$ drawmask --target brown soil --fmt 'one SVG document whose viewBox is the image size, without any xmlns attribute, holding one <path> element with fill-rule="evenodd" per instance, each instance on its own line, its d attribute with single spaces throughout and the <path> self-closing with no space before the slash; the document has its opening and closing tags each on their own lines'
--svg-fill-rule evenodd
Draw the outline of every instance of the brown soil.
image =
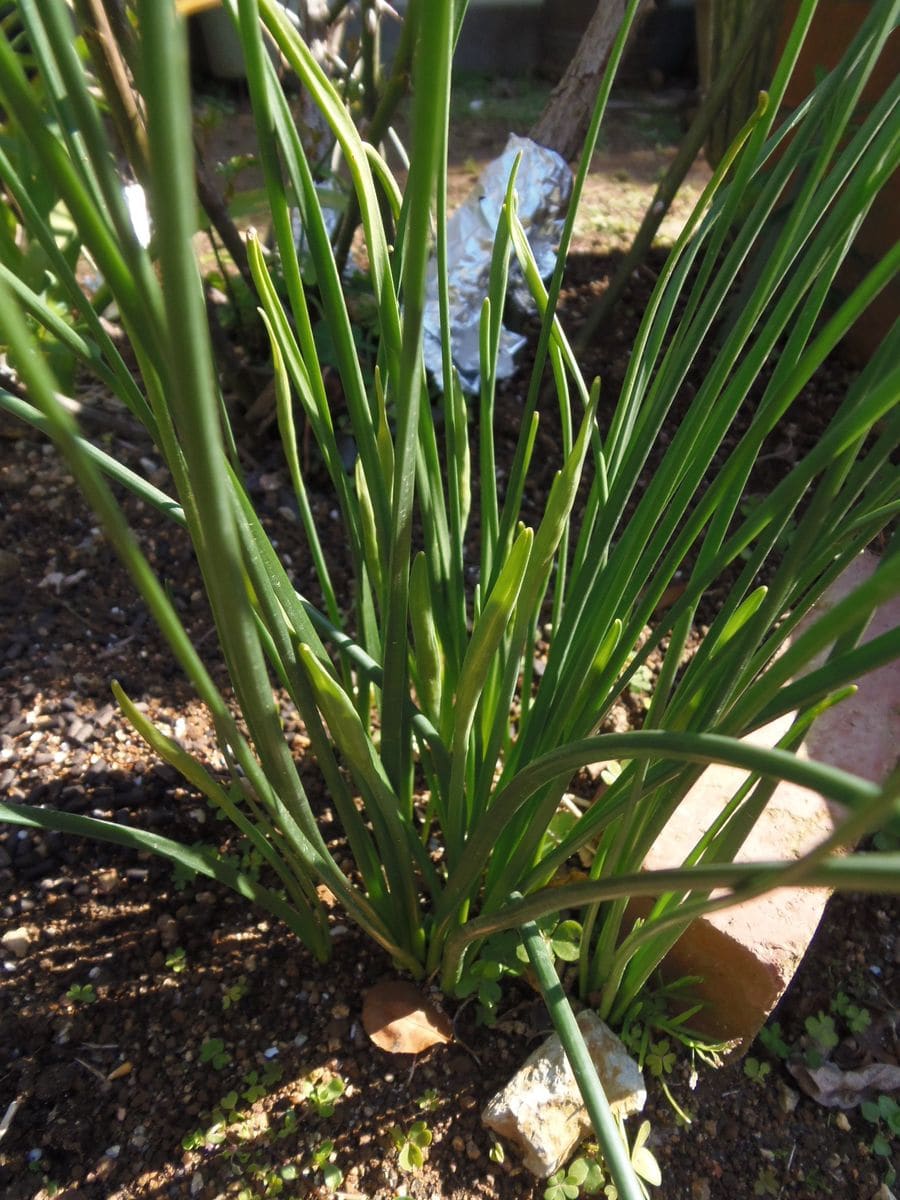
<svg viewBox="0 0 900 1200">
<path fill-rule="evenodd" d="M 386 1200 L 402 1192 L 421 1200 L 540 1198 L 545 1190 L 520 1168 L 511 1152 L 498 1164 L 478 1114 L 547 1030 L 546 1016 L 530 992 L 511 989 L 494 1030 L 477 1026 L 473 1006 L 445 1005 L 455 1022 L 456 1042 L 418 1057 L 391 1056 L 373 1047 L 360 1027 L 361 993 L 392 972 L 390 963 L 334 912 L 335 960 L 320 967 L 285 929 L 212 883 L 177 879 L 159 859 L 54 835 L 0 828 L 0 934 L 24 927 L 28 943 L 22 958 L 4 951 L 0 965 L 0 1121 L 10 1102 L 19 1103 L 0 1145 L 0 1193 L 12 1200 L 56 1195 L 70 1200 L 242 1196 L 327 1194 L 311 1155 L 328 1138 L 343 1176 L 337 1194 Z M 214 767 L 220 762 L 203 715 L 54 452 L 5 420 L 0 427 L 0 545 L 0 789 L 7 798 L 115 819 L 184 840 L 228 844 L 228 832 L 175 772 L 156 762 L 110 701 L 109 679 L 116 676 L 153 719 Z M 663 1200 L 741 1200 L 755 1196 L 868 1200 L 877 1193 L 884 1165 L 869 1152 L 873 1130 L 855 1109 L 842 1119 L 802 1095 L 777 1061 L 762 1086 L 735 1064 L 714 1071 L 703 1067 L 692 1090 L 688 1056 L 681 1056 L 670 1080 L 672 1092 L 694 1121 L 681 1126 L 656 1081 L 650 1080 L 651 1145 L 663 1169 Z M 808 957 L 776 1014 L 789 1044 L 800 1045 L 806 1017 L 825 1009 L 840 990 L 877 1017 L 897 1018 L 898 904 L 891 899 L 833 898 Z M 195 638 L 212 643 L 187 541 L 129 500 L 130 515 Z M 251 478 L 259 508 L 278 529 L 279 546 L 298 579 L 306 578 L 306 557 L 297 526 L 284 514 L 284 475 L 275 446 L 261 446 Z M 570 312 L 584 308 L 612 268 L 610 235 L 582 228 L 569 286 Z M 655 268 L 652 262 L 626 298 L 619 327 L 591 348 L 612 389 L 621 378 L 632 324 L 642 309 Z M 434 1139 L 422 1170 L 401 1172 L 390 1129 L 424 1119 Z M 303 1086 L 315 1072 L 338 1075 L 346 1085 L 330 1116 L 317 1113 Z M 231 1091 L 240 1114 L 219 1145 L 190 1144 Z M 135 466 L 154 455 L 139 434 L 112 432 L 110 446 Z M 610 207 L 620 198 L 623 181 L 603 177 L 595 192 Z M 811 394 L 796 425 L 813 438 L 819 401 Z M 201 1045 L 220 1037 L 227 1062 L 203 1062 Z M 845 368 L 832 366 L 822 388 L 840 390 Z M 66 994 L 74 984 L 94 989 L 81 1001 Z M 286 1165 L 297 1167 L 296 1180 L 275 1177 Z M 329 500 L 316 499 L 327 523 Z M 504 400 L 514 416 L 512 384 Z"/>
</svg>

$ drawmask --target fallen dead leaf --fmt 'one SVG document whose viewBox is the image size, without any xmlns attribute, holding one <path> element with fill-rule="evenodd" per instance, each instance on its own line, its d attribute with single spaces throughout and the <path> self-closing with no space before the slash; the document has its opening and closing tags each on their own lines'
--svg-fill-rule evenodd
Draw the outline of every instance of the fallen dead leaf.
<svg viewBox="0 0 900 1200">
<path fill-rule="evenodd" d="M 368 991 L 364 999 L 362 1017 L 364 1030 L 377 1047 L 390 1053 L 417 1054 L 437 1044 L 446 1044 L 452 1040 L 452 1026 L 447 1017 L 412 984 L 401 981 L 389 981 L 376 985 Z"/>
<path fill-rule="evenodd" d="M 827 1107 L 849 1109 L 876 1093 L 889 1093 L 900 1088 L 900 1067 L 884 1063 L 877 1063 L 855 1070 L 844 1071 L 832 1063 L 826 1063 L 812 1070 L 801 1063 L 789 1063 L 788 1067 L 801 1089 L 820 1104 Z"/>
</svg>

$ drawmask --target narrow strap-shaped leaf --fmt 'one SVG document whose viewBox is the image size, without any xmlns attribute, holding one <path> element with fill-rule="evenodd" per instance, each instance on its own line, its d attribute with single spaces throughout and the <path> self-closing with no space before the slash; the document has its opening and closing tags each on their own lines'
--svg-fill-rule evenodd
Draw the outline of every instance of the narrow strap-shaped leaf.
<svg viewBox="0 0 900 1200">
<path fill-rule="evenodd" d="M 520 933 L 543 998 L 563 1047 L 603 1153 L 604 1161 L 611 1174 L 619 1196 L 624 1200 L 643 1200 L 645 1193 L 630 1161 L 627 1146 L 621 1137 L 595 1066 L 553 963 L 553 957 L 537 925 L 531 920 L 522 925 Z"/>
<path fill-rule="evenodd" d="M 419 413 L 423 381 L 422 336 L 431 204 L 440 149 L 433 134 L 446 110 L 450 67 L 450 27 L 453 7 L 452 0 L 432 0 L 427 21 L 421 25 L 415 74 L 416 100 L 411 168 L 406 194 L 408 212 L 402 268 L 403 330 L 395 394 L 397 425 L 391 515 L 391 539 L 384 619 L 384 675 L 382 721 L 382 755 L 389 778 L 402 796 L 407 791 L 409 775 L 408 746 L 404 702 L 408 693 L 407 658 L 408 588 Z"/>
<path fill-rule="evenodd" d="M 464 954 L 468 946 L 507 929 L 519 930 L 527 920 L 537 920 L 566 909 L 578 909 L 590 904 L 618 898 L 653 897 L 674 888 L 701 891 L 705 896 L 715 889 L 725 887 L 733 889 L 719 901 L 704 901 L 703 912 L 715 907 L 728 907 L 780 886 L 780 879 L 797 868 L 797 860 L 788 863 L 777 861 L 717 864 L 646 871 L 584 883 L 543 890 L 491 913 L 471 919 L 448 939 L 443 963 L 442 984 L 445 991 L 453 992 L 458 982 Z M 801 865 L 803 886 L 883 895 L 895 892 L 897 887 L 897 854 L 868 852 L 828 858 L 824 861 Z"/>
<path fill-rule="evenodd" d="M 443 678 L 443 658 L 433 616 L 433 603 L 430 595 L 425 555 L 420 552 L 413 560 L 410 579 L 410 621 L 413 635 L 414 653 L 414 677 L 419 703 L 423 711 L 434 721 L 439 721 Z"/>
<path fill-rule="evenodd" d="M 60 318 L 53 308 L 2 265 L 4 279 L 24 308 L 83 360 L 121 399 L 157 442 L 158 437 L 155 420 L 141 392 L 124 363 L 117 347 L 106 331 L 91 304 L 86 301 L 75 275 L 48 227 L 30 200 L 27 190 L 0 145 L 0 176 L 22 212 L 29 237 L 37 240 L 48 259 L 56 279 L 91 335 L 91 342 L 80 336 L 70 324 Z"/>
<path fill-rule="evenodd" d="M 780 689 L 775 698 L 754 717 L 753 728 L 760 728 L 784 714 L 817 701 L 822 697 L 880 667 L 900 659 L 900 629 L 895 629 L 868 640 L 837 658 L 830 658 L 823 666 Z"/>
<path fill-rule="evenodd" d="M 321 962 L 327 961 L 329 954 L 327 931 L 323 932 L 305 913 L 287 904 L 282 897 L 233 867 L 212 850 L 186 846 L 161 835 L 86 816 L 23 804 L 0 801 L 0 820 L 23 826 L 87 837 L 163 857 L 181 867 L 221 882 L 281 920 L 313 951 Z"/>
<path fill-rule="evenodd" d="M 327 397 L 298 263 L 287 193 L 282 177 L 282 160 L 301 208 L 301 215 L 331 338 L 336 348 L 337 364 L 357 446 L 365 469 L 381 540 L 387 539 L 388 508 L 384 484 L 380 477 L 370 409 L 339 272 L 312 173 L 291 113 L 263 43 L 258 13 L 264 12 L 271 32 L 282 39 L 282 50 L 304 83 L 316 97 L 328 119 L 337 115 L 333 85 L 322 73 L 302 41 L 273 6 L 253 0 L 239 0 L 239 25 L 248 63 L 248 75 L 274 224 L 291 305 L 319 413 L 327 410 Z M 342 112 L 335 133 L 342 142 L 358 188 L 365 192 L 368 205 L 377 204 L 367 158 L 358 134 L 346 113 Z M 370 239 L 369 249 L 376 295 L 380 299 L 385 271 L 377 265 L 385 237 L 382 230 L 380 241 Z M 336 471 L 341 460 L 330 434 L 322 445 Z M 396 322 L 386 298 L 381 308 L 389 317 L 390 330 L 382 335 L 389 340 Z"/>
<path fill-rule="evenodd" d="M 310 505 L 300 465 L 290 392 L 285 365 L 273 327 L 264 310 L 259 311 L 269 334 L 275 375 L 276 411 L 279 431 L 304 529 L 308 540 L 325 601 L 326 611 L 333 624 L 340 625 L 341 617 L 335 593 Z"/>
<path fill-rule="evenodd" d="M 646 758 L 699 763 L 722 762 L 766 776 L 782 778 L 817 791 L 851 809 L 864 810 L 883 794 L 876 785 L 825 765 L 797 759 L 794 755 L 714 734 L 680 734 L 654 730 L 644 730 L 621 734 L 604 734 L 567 745 L 536 758 L 496 795 L 490 808 L 482 815 L 466 846 L 466 855 L 451 872 L 435 918 L 435 936 L 449 924 L 450 916 L 478 880 L 504 829 L 527 800 L 546 784 L 556 780 L 567 781 L 575 771 L 589 763 L 614 759 Z"/>
<path fill-rule="evenodd" d="M 216 781 L 196 758 L 183 749 L 175 740 L 162 733 L 134 704 L 117 682 L 113 681 L 112 690 L 119 705 L 128 720 L 160 758 L 173 767 L 208 799 L 251 843 L 260 856 L 276 873 L 291 895 L 294 903 L 302 909 L 307 905 L 324 929 L 325 923 L 317 898 L 313 880 L 303 863 L 280 856 L 276 851 L 271 826 L 256 813 L 252 821 L 246 817 L 232 800 L 227 791 Z"/>
<path fill-rule="evenodd" d="M 298 656 L 299 637 L 286 620 L 275 590 L 271 586 L 263 559 L 251 538 L 245 541 L 247 570 L 262 628 L 260 635 L 267 656 L 275 665 L 284 687 L 296 706 L 305 726 L 311 752 L 315 758 L 371 901 L 377 911 L 385 913 L 386 892 L 379 858 L 346 781 L 337 764 L 334 743 L 324 729 L 306 671 Z"/>
<path fill-rule="evenodd" d="M 358 542 L 358 519 L 339 449 L 314 346 L 306 344 L 306 356 L 299 345 L 273 283 L 256 233 L 247 238 L 248 259 L 255 284 L 259 293 L 273 339 L 277 340 L 279 351 L 313 431 L 338 498 L 344 520 L 353 546 Z M 301 327 L 308 327 L 312 338 L 309 311 L 303 299 Z M 300 295 L 305 297 L 301 286 Z M 310 351 L 314 357 L 308 359 Z"/>
<path fill-rule="evenodd" d="M 154 278 L 148 281 L 145 295 L 138 289 L 132 264 L 124 257 L 122 249 L 61 145 L 45 125 L 42 113 L 5 38 L 0 37 L 0 94 L 6 107 L 26 133 L 44 171 L 52 179 L 65 202 L 94 261 L 112 287 L 125 322 L 137 341 L 151 348 L 156 363 L 160 361 L 158 286 Z"/>
<path fill-rule="evenodd" d="M 399 800 L 391 787 L 375 749 L 350 698 L 306 646 L 298 647 L 299 656 L 308 673 L 317 703 L 328 725 L 330 733 L 352 772 L 355 780 L 372 802 L 368 810 L 385 868 L 385 876 L 395 899 L 395 928 L 398 939 L 406 943 L 412 954 L 422 954 L 424 944 L 413 867 L 414 862 L 422 867 L 425 860 L 420 844 L 409 824 L 402 816 Z M 434 879 L 429 866 L 426 878 Z"/>
<path fill-rule="evenodd" d="M 451 863 L 461 853 L 470 821 L 472 798 L 464 796 L 469 740 L 477 707 L 493 658 L 510 622 L 515 616 L 516 604 L 527 573 L 534 539 L 533 531 L 522 528 L 475 624 L 462 666 L 454 700 L 452 732 L 450 736 L 451 772 L 445 831 Z"/>
</svg>

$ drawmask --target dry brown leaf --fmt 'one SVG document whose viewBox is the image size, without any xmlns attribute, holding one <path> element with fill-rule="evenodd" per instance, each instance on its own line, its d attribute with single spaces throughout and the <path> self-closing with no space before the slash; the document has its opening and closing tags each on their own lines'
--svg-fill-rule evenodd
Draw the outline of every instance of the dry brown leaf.
<svg viewBox="0 0 900 1200">
<path fill-rule="evenodd" d="M 417 1054 L 437 1044 L 445 1044 L 452 1040 L 452 1024 L 413 984 L 401 981 L 390 981 L 376 985 L 368 991 L 364 1000 L 362 1018 L 365 1031 L 377 1047 L 390 1053 Z"/>
<path fill-rule="evenodd" d="M 885 1063 L 875 1063 L 857 1070 L 843 1071 L 835 1065 L 828 1062 L 813 1070 L 800 1063 L 789 1063 L 788 1067 L 803 1091 L 822 1106 L 846 1109 L 852 1108 L 863 1100 L 881 1092 L 888 1093 L 900 1089 L 900 1067 Z"/>
</svg>

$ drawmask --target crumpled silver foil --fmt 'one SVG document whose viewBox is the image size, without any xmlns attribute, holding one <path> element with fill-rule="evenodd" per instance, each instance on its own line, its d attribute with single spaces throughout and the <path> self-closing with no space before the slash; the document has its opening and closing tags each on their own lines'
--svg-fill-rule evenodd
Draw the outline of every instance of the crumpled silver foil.
<svg viewBox="0 0 900 1200">
<path fill-rule="evenodd" d="M 512 134 L 502 154 L 486 166 L 474 190 L 448 221 L 448 259 L 452 357 L 464 392 L 477 393 L 480 385 L 479 323 L 482 305 L 488 291 L 491 257 L 498 222 L 516 155 L 521 155 L 515 186 L 518 202 L 518 213 L 543 278 L 551 276 L 572 186 L 572 173 L 562 156 L 527 139 Z M 424 322 L 424 363 L 440 388 L 443 384 L 437 266 L 435 257 L 429 265 Z M 497 372 L 498 380 L 510 377 L 515 369 L 515 357 L 527 339 L 505 328 L 501 330 Z M 510 300 L 522 313 L 534 309 L 532 299 L 514 259 L 510 275 Z"/>
</svg>

